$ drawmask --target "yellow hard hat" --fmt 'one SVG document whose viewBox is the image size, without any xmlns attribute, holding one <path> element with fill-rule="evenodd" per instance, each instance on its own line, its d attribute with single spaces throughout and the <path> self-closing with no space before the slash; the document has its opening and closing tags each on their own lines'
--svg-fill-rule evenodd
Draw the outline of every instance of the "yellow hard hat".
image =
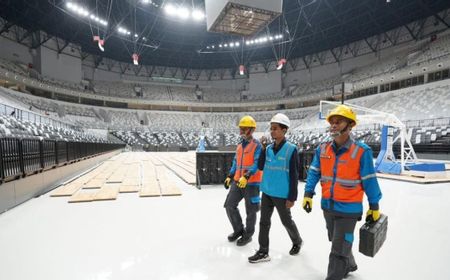
<svg viewBox="0 0 450 280">
<path fill-rule="evenodd" d="M 356 115 L 351 108 L 345 105 L 339 105 L 330 112 L 326 118 L 326 119 L 329 123 L 330 118 L 333 116 L 341 116 L 353 121 L 352 127 L 356 125 Z"/>
<path fill-rule="evenodd" d="M 239 127 L 245 127 L 256 128 L 256 122 L 253 117 L 249 116 L 243 116 L 239 122 Z"/>
</svg>

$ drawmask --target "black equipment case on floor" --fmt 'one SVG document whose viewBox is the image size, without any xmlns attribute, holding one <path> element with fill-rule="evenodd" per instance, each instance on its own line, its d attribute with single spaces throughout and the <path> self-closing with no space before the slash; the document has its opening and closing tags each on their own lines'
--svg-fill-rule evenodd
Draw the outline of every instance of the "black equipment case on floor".
<svg viewBox="0 0 450 280">
<path fill-rule="evenodd" d="M 379 220 L 371 223 L 367 222 L 360 228 L 360 233 L 359 252 L 365 255 L 370 257 L 374 257 L 381 247 L 386 239 L 387 234 L 388 222 L 388 216 L 381 214 Z"/>
<path fill-rule="evenodd" d="M 197 180 L 196 184 L 197 188 L 201 188 L 201 185 L 223 184 L 224 181 L 230 169 L 231 169 L 232 163 L 235 153 L 234 151 L 224 152 L 226 151 L 208 151 L 204 152 L 196 152 L 196 174 Z"/>
</svg>

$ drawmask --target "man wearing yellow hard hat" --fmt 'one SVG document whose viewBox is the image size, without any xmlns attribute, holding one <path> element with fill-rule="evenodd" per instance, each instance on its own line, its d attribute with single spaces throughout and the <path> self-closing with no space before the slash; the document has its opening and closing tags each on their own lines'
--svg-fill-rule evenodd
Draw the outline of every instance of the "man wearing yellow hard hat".
<svg viewBox="0 0 450 280">
<path fill-rule="evenodd" d="M 255 231 L 256 217 L 259 210 L 260 202 L 260 192 L 259 188 L 262 177 L 262 173 L 258 168 L 258 162 L 261 151 L 261 145 L 259 141 L 252 136 L 256 128 L 256 121 L 250 116 L 245 116 L 240 119 L 239 126 L 241 141 L 237 147 L 235 156 L 229 174 L 224 183 L 225 188 L 229 190 L 224 206 L 230 222 L 233 228 L 233 232 L 227 238 L 231 242 L 237 241 L 237 246 L 244 246 L 250 242 Z M 238 208 L 238 203 L 245 198 L 246 215 L 247 213 L 245 228 Z"/>
<path fill-rule="evenodd" d="M 363 198 L 364 192 L 368 198 L 369 206 L 366 216 L 366 220 L 376 221 L 380 218 L 379 204 L 382 194 L 377 180 L 373 162 L 373 156 L 371 148 L 363 143 L 352 139 L 349 134 L 357 121 L 356 115 L 351 108 L 345 105 L 338 105 L 329 114 L 326 119 L 330 125 L 330 135 L 334 140 L 322 143 L 316 150 L 314 158 L 309 169 L 305 189 L 303 204 L 304 210 L 308 213 L 312 211 L 313 199 L 315 187 L 319 180 L 322 188 L 321 207 L 323 211 L 329 239 L 332 243 L 326 280 L 341 280 L 351 272 L 355 271 L 357 267 L 352 251 L 352 245 L 354 238 L 354 231 L 357 221 L 361 219 L 363 211 Z"/>
</svg>

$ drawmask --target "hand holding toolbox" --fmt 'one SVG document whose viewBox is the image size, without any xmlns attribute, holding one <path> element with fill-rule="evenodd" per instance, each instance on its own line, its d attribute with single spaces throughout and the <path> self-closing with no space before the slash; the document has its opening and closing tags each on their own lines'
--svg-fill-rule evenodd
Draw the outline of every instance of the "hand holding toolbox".
<svg viewBox="0 0 450 280">
<path fill-rule="evenodd" d="M 381 247 L 386 239 L 387 234 L 388 220 L 388 216 L 381 214 L 379 219 L 375 222 L 369 221 L 362 225 L 360 229 L 360 233 L 359 252 L 365 255 L 370 257 L 374 257 Z"/>
</svg>

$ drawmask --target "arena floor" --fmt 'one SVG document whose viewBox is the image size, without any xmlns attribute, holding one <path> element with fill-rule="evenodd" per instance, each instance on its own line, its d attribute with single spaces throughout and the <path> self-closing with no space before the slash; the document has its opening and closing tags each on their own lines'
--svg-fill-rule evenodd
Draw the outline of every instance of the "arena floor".
<svg viewBox="0 0 450 280">
<path fill-rule="evenodd" d="M 136 193 L 121 193 L 115 200 L 80 203 L 68 203 L 67 197 L 50 197 L 50 193 L 31 200 L 7 212 L 0 215 L 0 279 L 16 280 L 31 279 L 121 279 L 168 279 L 172 280 L 205 279 L 318 279 L 325 279 L 330 244 L 327 240 L 325 225 L 319 205 L 319 197 L 314 198 L 313 212 L 307 215 L 297 203 L 293 210 L 293 215 L 305 244 L 298 256 L 289 256 L 290 241 L 276 214 L 272 218 L 270 263 L 249 264 L 247 258 L 258 248 L 257 237 L 245 247 L 238 247 L 225 238 L 232 230 L 222 205 L 227 193 L 221 185 L 205 186 L 200 190 L 186 183 L 169 170 L 167 175 L 183 193 L 179 196 L 141 197 Z M 380 179 L 380 183 L 384 196 L 381 202 L 381 211 L 389 216 L 388 240 L 375 258 L 366 257 L 357 252 L 358 234 L 356 236 L 354 254 L 360 269 L 346 279 L 450 279 L 450 267 L 447 262 L 450 258 L 450 230 L 449 215 L 450 183 L 423 185 Z"/>
</svg>

